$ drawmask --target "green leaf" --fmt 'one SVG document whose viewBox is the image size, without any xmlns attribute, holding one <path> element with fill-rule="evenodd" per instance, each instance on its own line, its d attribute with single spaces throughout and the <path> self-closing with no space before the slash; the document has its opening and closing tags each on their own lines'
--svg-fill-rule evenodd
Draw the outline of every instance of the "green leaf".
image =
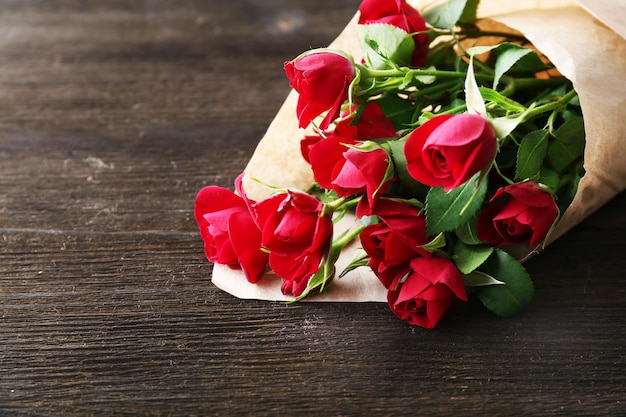
<svg viewBox="0 0 626 417">
<path fill-rule="evenodd" d="M 514 258 L 500 249 L 495 249 L 493 253 L 481 267 L 481 271 L 494 278 L 504 283 L 504 285 L 493 285 L 476 288 L 476 294 L 485 306 L 497 315 L 505 317 L 509 317 L 519 312 L 527 306 L 532 300 L 534 293 L 534 287 L 529 275 L 521 264 Z"/>
<path fill-rule="evenodd" d="M 443 233 L 439 233 L 438 235 L 429 242 L 424 245 L 421 245 L 420 248 L 424 249 L 430 252 L 432 252 L 438 249 L 444 248 L 446 245 L 446 241 L 445 234 Z"/>
<path fill-rule="evenodd" d="M 479 87 L 479 90 L 484 100 L 488 102 L 492 102 L 498 105 L 503 109 L 510 112 L 521 113 L 525 111 L 526 107 L 515 101 L 507 97 L 492 89 L 485 87 Z"/>
<path fill-rule="evenodd" d="M 489 275 L 479 271 L 474 271 L 469 274 L 463 275 L 464 285 L 468 287 L 479 287 L 493 285 L 505 285 L 504 282 L 498 280 Z"/>
<path fill-rule="evenodd" d="M 367 226 L 380 223 L 380 220 L 378 216 L 372 215 L 370 216 L 364 216 L 360 217 L 361 224 L 365 226 Z"/>
<path fill-rule="evenodd" d="M 367 266 L 369 265 L 369 258 L 367 254 L 364 250 L 359 250 L 352 261 L 344 269 L 339 275 L 338 278 L 341 278 L 350 272 L 360 267 Z"/>
<path fill-rule="evenodd" d="M 543 184 L 554 190 L 558 188 L 560 181 L 560 175 L 556 172 L 546 167 L 542 167 L 536 180 L 536 182 Z"/>
<path fill-rule="evenodd" d="M 501 77 L 514 66 L 516 62 L 517 62 L 526 55 L 532 52 L 531 50 L 512 44 L 503 44 L 497 48 L 501 50 L 496 60 L 494 77 L 493 88 L 495 91 Z"/>
<path fill-rule="evenodd" d="M 474 217 L 477 212 L 480 208 L 485 197 L 487 186 L 487 180 L 479 181 L 481 173 L 478 173 L 465 183 L 458 187 L 448 192 L 444 192 L 443 187 L 432 187 L 428 193 L 426 200 L 426 218 L 428 234 L 432 235 L 456 229 Z"/>
<path fill-rule="evenodd" d="M 384 114 L 393 123 L 397 130 L 403 129 L 412 122 L 413 114 L 415 110 L 410 101 L 401 98 L 396 95 L 391 95 L 387 94 L 376 100 Z"/>
<path fill-rule="evenodd" d="M 541 168 L 547 152 L 549 143 L 547 130 L 538 130 L 528 133 L 522 140 L 518 152 L 515 179 L 520 180 L 532 178 L 538 174 Z"/>
<path fill-rule="evenodd" d="M 393 140 L 386 142 L 390 150 L 390 154 L 395 171 L 395 173 L 403 186 L 408 190 L 411 195 L 421 200 L 425 198 L 428 188 L 414 179 L 408 172 L 406 157 L 404 151 L 405 140 Z"/>
<path fill-rule="evenodd" d="M 503 43 L 498 45 L 495 51 L 497 55 L 497 60 L 496 58 L 493 89 L 496 89 L 501 78 L 504 74 L 513 69 L 526 73 L 533 74 L 537 72 L 548 68 L 534 51 L 516 44 L 508 43 Z"/>
<path fill-rule="evenodd" d="M 459 17 L 459 22 L 469 22 L 474 21 L 477 17 L 477 11 L 480 0 L 466 0 L 466 4 L 460 18 Z"/>
<path fill-rule="evenodd" d="M 437 28 L 444 29 L 451 29 L 460 21 L 466 21 L 476 17 L 476 10 L 479 2 L 475 0 L 450 0 L 427 8 L 422 11 L 422 16 L 428 23 Z"/>
<path fill-rule="evenodd" d="M 500 80 L 504 74 L 514 68 L 518 69 L 524 72 L 533 73 L 547 68 L 536 53 L 532 50 L 516 44 L 506 42 L 497 45 L 489 46 L 479 46 L 468 48 L 466 52 L 470 55 L 470 57 L 488 52 L 493 51 L 496 56 L 496 60 L 494 68 L 494 73 L 493 90 L 496 90 Z"/>
<path fill-rule="evenodd" d="M 334 260 L 333 260 L 328 257 L 324 257 L 321 262 L 318 271 L 311 276 L 303 293 L 296 298 L 296 302 L 306 297 L 314 290 L 318 291 L 322 293 L 330 282 L 335 276 L 336 269 Z"/>
<path fill-rule="evenodd" d="M 453 259 L 458 269 L 464 274 L 469 274 L 474 271 L 484 263 L 494 250 L 492 246 L 486 244 L 474 245 L 468 245 L 459 240 L 456 243 L 453 250 Z"/>
<path fill-rule="evenodd" d="M 372 24 L 357 25 L 357 29 L 361 40 L 361 44 L 365 59 L 373 68 L 378 69 L 391 68 L 395 65 L 406 66 L 410 64 L 415 45 L 413 39 L 403 30 L 395 26 L 384 23 L 370 23 Z"/>
<path fill-rule="evenodd" d="M 582 117 L 572 117 L 565 122 L 554 134 L 555 140 L 550 147 L 548 151 L 548 155 L 554 169 L 558 172 L 562 172 L 566 170 L 569 165 L 582 158 L 585 144 L 585 135 L 583 121 Z"/>
<path fill-rule="evenodd" d="M 489 52 L 493 50 L 499 46 L 497 45 L 493 45 L 491 46 L 476 46 L 466 49 L 466 53 L 470 56 L 480 55 L 484 53 Z"/>
<path fill-rule="evenodd" d="M 476 218 L 473 218 L 456 229 L 455 232 L 458 238 L 464 243 L 468 245 L 477 245 L 483 242 L 478 238 L 477 233 Z"/>
</svg>

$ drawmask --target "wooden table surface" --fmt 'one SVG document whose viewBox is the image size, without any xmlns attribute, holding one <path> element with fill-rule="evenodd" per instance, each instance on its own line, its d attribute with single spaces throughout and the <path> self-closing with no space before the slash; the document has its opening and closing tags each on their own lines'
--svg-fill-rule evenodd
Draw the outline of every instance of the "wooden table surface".
<svg viewBox="0 0 626 417">
<path fill-rule="evenodd" d="M 624 192 L 526 265 L 536 284 L 536 299 L 525 313 L 510 319 L 495 318 L 474 302 L 462 305 L 433 331 L 413 328 L 395 318 L 385 304 L 307 303 L 293 305 L 236 299 L 214 288 L 192 213 L 195 194 L 204 184 L 232 185 L 289 90 L 281 64 L 304 50 L 328 44 L 357 9 L 359 0 L 146 0 L 140 1 L 2 0 L 0 12 L 0 416 L 229 415 L 583 415 L 626 415 L 626 196 Z"/>
</svg>

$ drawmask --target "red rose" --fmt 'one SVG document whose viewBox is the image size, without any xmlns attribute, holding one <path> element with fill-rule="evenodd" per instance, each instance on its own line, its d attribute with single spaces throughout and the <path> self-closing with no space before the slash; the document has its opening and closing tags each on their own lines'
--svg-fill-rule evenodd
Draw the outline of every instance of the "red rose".
<svg viewBox="0 0 626 417">
<path fill-rule="evenodd" d="M 262 233 L 261 245 L 269 251 L 269 263 L 274 272 L 284 280 L 282 288 L 283 293 L 298 296 L 305 290 L 309 279 L 318 269 L 321 261 L 328 251 L 332 238 L 333 226 L 330 216 L 321 214 L 323 207 L 322 203 L 309 194 L 293 191 L 287 191 L 260 201 L 253 206 L 257 221 Z"/>
<path fill-rule="evenodd" d="M 323 133 L 315 135 L 308 135 L 300 142 L 302 157 L 311 164 L 309 155 L 312 148 L 321 141 L 326 138 L 337 138 L 338 143 L 349 144 L 353 144 L 357 141 L 361 141 L 373 139 L 397 137 L 395 127 L 391 121 L 385 116 L 377 102 L 369 102 L 364 107 L 356 124 L 353 116 L 346 117 L 337 122 L 333 131 Z M 341 147 L 341 153 L 347 149 L 347 147 Z M 326 159 L 335 159 L 332 155 Z M 326 161 L 330 165 L 333 161 Z M 356 110 L 356 106 L 354 106 L 353 112 Z"/>
<path fill-rule="evenodd" d="M 432 329 L 437 323 L 453 306 L 456 298 L 467 301 L 467 296 L 462 277 L 459 271 L 451 261 L 445 258 L 439 257 L 425 258 L 419 257 L 412 260 L 410 264 L 411 269 L 405 281 L 399 283 L 397 288 L 388 291 L 388 303 L 393 313 L 399 318 L 408 321 L 410 324 Z"/>
<path fill-rule="evenodd" d="M 364 0 L 359 7 L 360 15 L 358 24 L 384 23 L 389 24 L 399 28 L 410 34 L 418 32 L 422 32 L 427 29 L 425 21 L 416 9 L 411 6 L 404 0 Z M 418 67 L 425 67 L 428 48 L 428 38 L 427 34 L 417 34 L 413 36 L 415 47 L 412 58 L 412 65 Z"/>
<path fill-rule="evenodd" d="M 384 114 L 378 103 L 373 101 L 367 103 L 363 108 L 356 124 L 353 117 L 347 117 L 338 122 L 334 130 L 335 134 L 344 137 L 352 137 L 356 140 L 362 141 L 372 139 L 389 138 L 396 137 L 396 130 L 394 125 Z"/>
<path fill-rule="evenodd" d="M 553 196 L 549 193 L 541 189 L 537 183 L 529 181 L 522 183 L 517 183 L 498 189 L 490 201 L 492 204 L 487 207 L 479 214 L 477 226 L 478 238 L 494 246 L 527 243 L 534 246 L 542 242 L 558 217 L 559 211 Z"/>
<path fill-rule="evenodd" d="M 204 244 L 205 252 L 210 262 L 225 264 L 234 269 L 242 268 L 249 282 L 257 282 L 264 273 L 268 262 L 268 255 L 261 250 L 261 233 L 252 218 L 244 199 L 227 189 L 216 186 L 209 186 L 204 188 L 198 193 L 195 204 L 194 213 Z"/>
<path fill-rule="evenodd" d="M 311 166 L 315 180 L 320 186 L 328 190 L 333 190 L 341 197 L 346 197 L 357 194 L 365 193 L 368 199 L 373 202 L 379 195 L 385 192 L 392 179 L 387 177 L 387 172 L 391 159 L 384 149 L 376 147 L 372 149 L 359 149 L 349 145 L 360 146 L 350 138 L 339 136 L 334 133 L 328 133 L 328 137 L 316 141 L 310 137 L 301 141 L 302 151 Z"/>
<path fill-rule="evenodd" d="M 357 194 L 365 193 L 371 205 L 377 200 L 378 196 L 385 192 L 393 178 L 387 178 L 387 172 L 390 166 L 390 158 L 386 151 L 379 147 L 372 149 L 361 149 L 353 147 L 349 147 L 346 151 L 342 153 L 342 159 L 335 166 L 332 175 L 332 189 L 335 190 L 340 197 L 345 197 Z"/>
<path fill-rule="evenodd" d="M 438 116 L 428 121 L 413 131 L 407 140 L 404 150 L 407 161 L 407 168 L 410 175 L 419 182 L 432 187 L 443 186 L 446 192 L 462 184 L 491 163 L 497 151 L 497 141 L 494 131 L 485 119 L 481 116 L 469 114 L 445 115 Z"/>
<path fill-rule="evenodd" d="M 291 85 L 299 94 L 297 106 L 297 115 L 299 122 L 299 127 L 303 128 L 309 125 L 311 121 L 324 112 L 329 111 L 321 123 L 320 128 L 324 130 L 339 116 L 341 107 L 348 97 L 348 88 L 355 76 L 355 69 L 353 63 L 345 57 L 336 53 L 328 52 L 318 52 L 305 55 L 295 60 L 286 62 L 284 68 Z"/>
<path fill-rule="evenodd" d="M 349 149 L 347 145 L 353 145 L 356 143 L 353 138 L 339 136 L 333 133 L 329 133 L 325 139 L 321 139 L 308 147 L 308 160 L 311 165 L 311 167 L 315 181 L 322 187 L 329 190 L 334 189 L 333 181 L 337 173 L 346 162 L 344 153 Z"/>
<path fill-rule="evenodd" d="M 380 223 L 368 225 L 360 234 L 361 245 L 370 258 L 370 267 L 386 288 L 390 287 L 397 276 L 399 270 L 404 269 L 412 259 L 418 256 L 424 256 L 429 257 L 431 253 L 419 247 L 427 243 L 425 218 L 417 207 L 399 201 L 380 199 L 373 210 L 367 206 L 367 200 L 362 200 L 357 209 L 357 216 L 361 216 L 366 213 L 376 215 Z"/>
</svg>

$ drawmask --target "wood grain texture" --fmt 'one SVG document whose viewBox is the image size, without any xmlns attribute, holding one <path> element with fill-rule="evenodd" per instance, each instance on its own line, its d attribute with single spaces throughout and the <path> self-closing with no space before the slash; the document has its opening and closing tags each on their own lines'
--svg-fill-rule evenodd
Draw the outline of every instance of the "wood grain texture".
<svg viewBox="0 0 626 417">
<path fill-rule="evenodd" d="M 192 214 L 194 195 L 205 184 L 232 185 L 288 91 L 281 64 L 307 48 L 327 45 L 357 9 L 358 0 L 233 0 L 137 1 L 7 0 L 0 2 L 0 404 L 0 415 L 26 416 L 379 415 L 626 415 L 626 195 L 622 194 L 527 264 L 536 284 L 536 299 L 526 312 L 506 321 L 488 314 L 475 301 L 462 305 L 433 332 L 411 327 L 393 317 L 384 304 L 287 304 L 237 300 L 213 287 Z"/>
</svg>

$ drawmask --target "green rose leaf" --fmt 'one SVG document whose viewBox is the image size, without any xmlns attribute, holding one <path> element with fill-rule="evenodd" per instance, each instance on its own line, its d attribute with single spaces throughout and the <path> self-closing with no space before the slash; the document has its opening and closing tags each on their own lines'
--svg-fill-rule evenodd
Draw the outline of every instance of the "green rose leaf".
<svg viewBox="0 0 626 417">
<path fill-rule="evenodd" d="M 390 154 L 395 171 L 395 173 L 404 187 L 409 191 L 411 195 L 423 200 L 427 192 L 427 187 L 417 181 L 408 173 L 406 157 L 404 151 L 405 140 L 391 140 L 387 142 L 390 150 Z"/>
<path fill-rule="evenodd" d="M 532 178 L 539 173 L 548 150 L 548 130 L 538 130 L 528 133 L 522 140 L 518 152 L 515 179 L 520 180 L 528 178 Z"/>
<path fill-rule="evenodd" d="M 550 147 L 548 151 L 548 155 L 554 169 L 559 172 L 563 172 L 573 163 L 581 158 L 584 152 L 585 138 L 584 126 L 582 117 L 573 117 L 569 119 L 558 129 L 554 133 L 555 140 Z"/>
<path fill-rule="evenodd" d="M 474 271 L 486 261 L 492 253 L 494 249 L 492 246 L 484 244 L 478 245 L 468 245 L 459 240 L 456 243 L 453 250 L 453 259 L 460 272 L 464 274 L 469 274 Z"/>
<path fill-rule="evenodd" d="M 410 101 L 399 97 L 396 95 L 387 94 L 376 100 L 377 103 L 387 118 L 392 121 L 397 130 L 406 128 L 412 121 L 415 109 Z"/>
<path fill-rule="evenodd" d="M 437 28 L 444 29 L 452 29 L 457 23 L 470 21 L 476 18 L 477 9 L 479 1 L 477 0 L 451 0 L 427 8 L 421 12 L 423 17 L 428 23 Z"/>
<path fill-rule="evenodd" d="M 471 22 L 477 18 L 477 11 L 480 0 L 466 0 L 464 9 L 462 14 L 458 21 L 462 23 L 467 22 Z"/>
<path fill-rule="evenodd" d="M 310 294 L 314 290 L 322 293 L 330 283 L 331 280 L 334 279 L 336 271 L 335 266 L 335 261 L 326 256 L 321 262 L 318 271 L 310 277 L 305 290 L 294 300 L 297 301 L 301 300 Z"/>
<path fill-rule="evenodd" d="M 346 266 L 343 271 L 339 274 L 338 278 L 341 278 L 350 272 L 360 267 L 369 266 L 369 258 L 366 252 L 361 249 L 357 253 L 349 265 Z"/>
<path fill-rule="evenodd" d="M 538 55 L 532 50 L 516 44 L 506 42 L 497 45 L 489 46 L 479 46 L 468 48 L 466 52 L 470 55 L 470 57 L 492 51 L 497 56 L 494 68 L 494 73 L 493 90 L 496 90 L 500 80 L 504 74 L 513 69 L 516 69 L 522 72 L 533 74 L 541 70 L 547 69 L 546 65 L 542 62 Z"/>
<path fill-rule="evenodd" d="M 419 247 L 428 251 L 432 252 L 445 247 L 446 245 L 446 240 L 445 235 L 444 233 L 440 233 L 434 238 L 429 242 L 424 245 L 422 245 Z"/>
<path fill-rule="evenodd" d="M 504 285 L 504 282 L 497 280 L 489 275 L 479 271 L 474 271 L 470 273 L 463 276 L 464 285 L 468 287 L 479 287 L 493 285 Z"/>
<path fill-rule="evenodd" d="M 448 192 L 444 192 L 443 187 L 432 187 L 428 193 L 426 199 L 426 218 L 428 234 L 432 235 L 456 229 L 474 217 L 480 208 L 485 197 L 487 186 L 487 182 L 484 178 L 481 182 L 481 173 L 479 172 L 464 184 Z"/>
<path fill-rule="evenodd" d="M 493 285 L 477 287 L 476 294 L 484 305 L 490 310 L 496 314 L 503 317 L 509 317 L 519 312 L 527 306 L 532 300 L 534 293 L 534 287 L 529 275 L 520 263 L 514 258 L 500 249 L 495 249 L 493 253 L 481 267 L 481 271 L 499 281 L 503 282 L 505 285 Z"/>
<path fill-rule="evenodd" d="M 545 185 L 554 190 L 558 188 L 560 181 L 560 177 L 558 173 L 546 167 L 542 167 L 537 178 L 537 182 Z"/>
<path fill-rule="evenodd" d="M 498 54 L 495 66 L 495 70 L 493 88 L 495 91 L 501 77 L 515 65 L 515 63 L 531 52 L 531 50 L 512 44 L 503 44 L 497 49 L 502 49 L 502 52 Z"/>
<path fill-rule="evenodd" d="M 476 217 L 456 229 L 455 232 L 457 236 L 461 241 L 467 245 L 476 245 L 482 243 L 478 237 L 477 234 Z"/>
<path fill-rule="evenodd" d="M 403 30 L 395 26 L 384 23 L 373 23 L 356 26 L 358 31 L 366 61 L 375 69 L 380 69 L 391 68 L 394 64 L 407 67 L 410 62 L 415 46 L 413 39 Z"/>
<path fill-rule="evenodd" d="M 509 112 L 520 113 L 524 112 L 527 109 L 523 105 L 507 97 L 492 89 L 485 87 L 479 87 L 479 90 L 482 96 L 485 101 L 494 103 L 501 107 L 504 110 Z"/>
</svg>

